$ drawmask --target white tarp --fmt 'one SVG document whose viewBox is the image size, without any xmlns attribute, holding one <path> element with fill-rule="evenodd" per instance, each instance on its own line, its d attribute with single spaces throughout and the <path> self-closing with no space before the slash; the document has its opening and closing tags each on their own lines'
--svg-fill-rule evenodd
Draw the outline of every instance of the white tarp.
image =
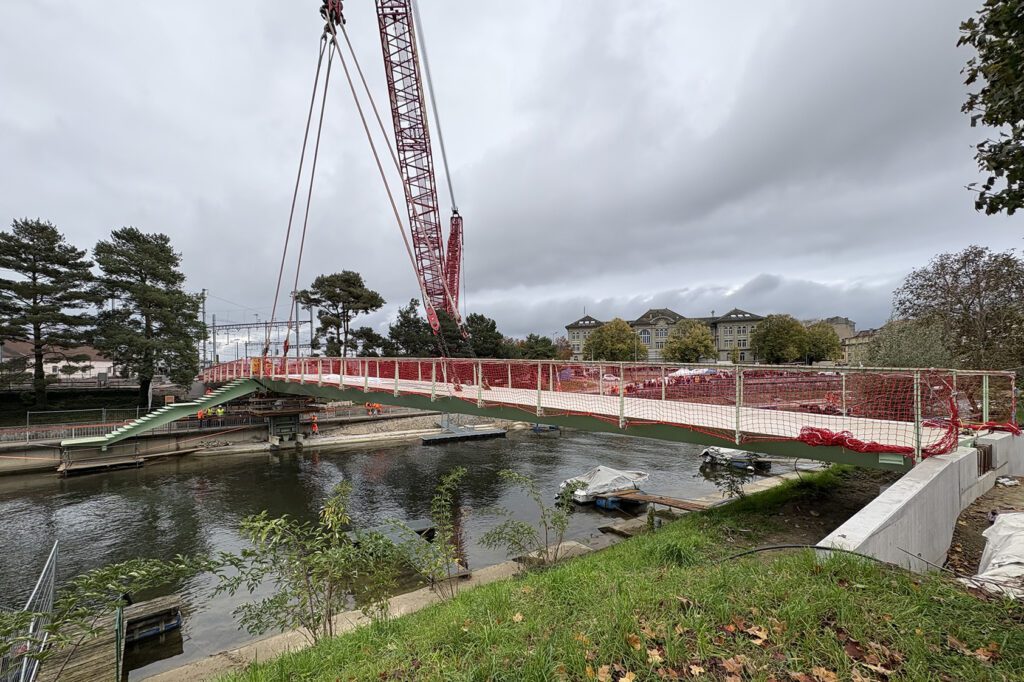
<svg viewBox="0 0 1024 682">
<path fill-rule="evenodd" d="M 636 471 L 622 471 L 603 466 L 599 466 L 580 476 L 567 479 L 560 484 L 560 489 L 578 481 L 586 485 L 574 493 L 574 499 L 578 502 L 584 502 L 593 501 L 595 495 L 639 488 L 638 484 L 648 479 L 648 473 Z"/>
<path fill-rule="evenodd" d="M 1000 593 L 1015 599 L 1024 598 L 1024 512 L 998 514 L 993 524 L 982 533 L 987 542 L 979 566 L 979 571 L 975 578 L 964 580 L 993 593 Z"/>
<path fill-rule="evenodd" d="M 688 376 L 711 375 L 719 373 L 717 369 L 708 367 L 710 368 L 681 368 L 667 375 L 669 377 L 684 377 Z"/>
</svg>

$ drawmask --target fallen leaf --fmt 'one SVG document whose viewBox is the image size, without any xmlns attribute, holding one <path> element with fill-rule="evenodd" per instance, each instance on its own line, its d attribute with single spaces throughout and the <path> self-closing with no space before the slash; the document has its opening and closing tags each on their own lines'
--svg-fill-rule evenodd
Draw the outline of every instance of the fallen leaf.
<svg viewBox="0 0 1024 682">
<path fill-rule="evenodd" d="M 522 622 L 524 618 L 521 612 L 517 612 L 512 618 L 513 621 L 517 623 Z"/>
<path fill-rule="evenodd" d="M 787 625 L 785 621 L 780 621 L 773 618 L 770 619 L 771 627 L 772 631 L 777 635 L 781 635 L 785 633 L 787 628 Z"/>
<path fill-rule="evenodd" d="M 597 674 L 597 678 L 598 682 L 612 682 L 612 678 L 611 667 L 608 665 L 603 665 L 598 669 Z"/>
<path fill-rule="evenodd" d="M 595 672 L 592 666 L 588 665 L 587 664 L 585 671 L 586 677 L 589 679 L 594 679 L 595 677 Z"/>
<path fill-rule="evenodd" d="M 790 678 L 793 682 L 816 682 L 811 676 L 804 673 L 801 673 L 789 671 L 788 674 Z"/>
<path fill-rule="evenodd" d="M 533 592 L 534 591 L 533 587 L 529 586 L 530 585 L 526 585 L 521 588 L 521 592 L 525 594 L 528 594 Z"/>
<path fill-rule="evenodd" d="M 739 660 L 741 656 L 736 656 L 729 659 L 724 659 L 722 662 L 723 667 L 727 673 L 737 674 L 742 673 L 745 667 L 744 661 Z"/>
<path fill-rule="evenodd" d="M 674 630 L 675 634 L 680 635 L 680 636 L 684 634 L 686 630 L 679 624 L 674 625 Z"/>
<path fill-rule="evenodd" d="M 695 664 L 689 664 L 689 670 L 690 674 L 695 677 L 703 674 L 707 671 L 702 666 Z"/>
<path fill-rule="evenodd" d="M 812 668 L 812 675 L 817 682 L 838 682 L 838 677 L 836 673 L 823 667 L 819 666 Z"/>
<path fill-rule="evenodd" d="M 625 637 L 627 641 L 632 648 L 639 651 L 643 648 L 642 641 L 640 637 L 635 634 L 629 634 Z"/>
<path fill-rule="evenodd" d="M 753 607 L 749 610 L 751 614 L 756 617 L 760 615 L 760 611 L 758 607 Z"/>
<path fill-rule="evenodd" d="M 723 629 L 728 632 L 733 634 L 736 630 L 736 626 L 730 623 L 730 624 L 725 625 Z"/>
<path fill-rule="evenodd" d="M 664 662 L 660 652 L 656 649 L 648 649 L 647 652 L 648 658 L 648 662 L 652 664 L 658 664 Z"/>
<path fill-rule="evenodd" d="M 764 627 L 754 625 L 746 629 L 745 632 L 752 637 L 754 644 L 760 646 L 768 639 L 769 633 Z"/>
<path fill-rule="evenodd" d="M 729 674 L 724 678 L 724 682 L 742 682 L 742 678 L 737 675 L 733 675 Z"/>
<path fill-rule="evenodd" d="M 851 682 L 875 682 L 873 678 L 866 676 L 860 672 L 856 667 L 851 670 Z"/>
<path fill-rule="evenodd" d="M 577 633 L 574 637 L 574 640 L 579 642 L 587 646 L 590 642 L 589 638 L 585 634 L 581 633 Z"/>
<path fill-rule="evenodd" d="M 634 682 L 636 679 L 636 675 L 632 672 L 627 672 L 619 678 L 621 682 Z"/>
</svg>

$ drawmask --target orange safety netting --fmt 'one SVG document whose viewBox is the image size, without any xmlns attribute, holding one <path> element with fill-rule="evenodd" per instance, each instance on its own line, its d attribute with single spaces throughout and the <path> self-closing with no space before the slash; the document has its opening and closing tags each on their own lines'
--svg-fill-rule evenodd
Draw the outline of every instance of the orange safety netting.
<svg viewBox="0 0 1024 682">
<path fill-rule="evenodd" d="M 430 358 L 255 358 L 215 366 L 203 372 L 202 379 L 214 382 L 249 377 L 359 389 L 364 391 L 458 399 L 485 407 L 502 406 L 520 410 L 532 420 L 559 415 L 583 415 L 627 427 L 645 424 L 665 424 L 707 434 L 738 445 L 751 442 L 793 440 L 816 446 L 837 446 L 859 452 L 888 453 L 926 457 L 954 450 L 961 429 L 1003 429 L 1020 434 L 1015 418 L 1016 402 L 1013 373 L 940 370 L 905 370 L 771 366 L 665 365 L 658 364 Z"/>
</svg>

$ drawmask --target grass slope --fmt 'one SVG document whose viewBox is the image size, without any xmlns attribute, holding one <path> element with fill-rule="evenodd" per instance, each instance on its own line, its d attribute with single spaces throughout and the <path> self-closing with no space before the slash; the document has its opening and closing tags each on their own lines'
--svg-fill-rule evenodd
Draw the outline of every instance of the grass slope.
<svg viewBox="0 0 1024 682">
<path fill-rule="evenodd" d="M 811 551 L 763 553 L 721 563 L 714 562 L 778 530 L 769 516 L 782 505 L 799 497 L 827 505 L 828 494 L 849 473 L 832 470 L 747 498 L 721 509 L 686 516 L 658 531 L 542 572 L 468 591 L 451 601 L 390 622 L 364 628 L 302 651 L 251 667 L 227 680 L 589 680 L 719 679 L 824 682 L 831 680 L 1024 680 L 1024 608 L 1007 601 L 981 601 L 944 576 L 918 576 L 846 555 L 819 562 Z"/>
</svg>

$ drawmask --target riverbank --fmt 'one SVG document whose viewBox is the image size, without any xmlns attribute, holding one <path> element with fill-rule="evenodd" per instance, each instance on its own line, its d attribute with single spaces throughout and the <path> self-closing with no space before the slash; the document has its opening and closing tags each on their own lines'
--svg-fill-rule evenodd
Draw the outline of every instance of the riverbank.
<svg viewBox="0 0 1024 682">
<path fill-rule="evenodd" d="M 833 472 L 814 474 L 793 472 L 754 481 L 744 487 L 747 497 L 727 502 L 721 511 L 728 517 L 744 523 L 714 525 L 714 532 L 719 533 L 718 544 L 723 547 L 743 548 L 758 540 L 776 542 L 815 542 L 841 523 L 872 499 L 892 475 L 881 472 L 855 470 L 843 472 L 840 478 Z M 237 670 L 254 661 L 263 661 L 306 645 L 300 634 L 278 635 L 209 657 L 151 678 L 163 682 L 178 680 L 204 680 L 229 670 Z M 611 522 L 615 532 L 588 538 L 580 538 L 574 545 L 579 553 L 604 548 L 621 541 L 621 536 L 628 537 L 645 532 L 646 522 L 642 519 Z M 428 589 L 395 598 L 392 603 L 392 614 L 408 614 L 412 604 L 419 608 L 435 603 L 435 596 Z M 515 564 L 504 563 L 476 571 L 474 584 L 508 576 Z M 344 629 L 348 630 L 363 622 L 358 612 L 344 616 Z M 720 494 L 706 496 L 701 502 L 710 505 L 725 502 Z"/>
<path fill-rule="evenodd" d="M 779 540 L 791 522 L 777 514 L 798 507 L 809 515 L 840 493 L 851 472 L 825 471 L 705 512 L 689 514 L 659 530 L 547 570 L 465 591 L 455 599 L 388 622 L 361 628 L 304 650 L 259 663 L 223 680 L 334 679 L 547 679 L 650 680 L 695 678 L 828 681 L 842 679 L 1013 679 L 1024 666 L 1024 609 L 1018 603 L 978 601 L 955 582 L 940 575 L 921 576 L 845 555 L 821 560 L 809 551 L 762 553 L 733 557 L 745 548 Z"/>
</svg>

